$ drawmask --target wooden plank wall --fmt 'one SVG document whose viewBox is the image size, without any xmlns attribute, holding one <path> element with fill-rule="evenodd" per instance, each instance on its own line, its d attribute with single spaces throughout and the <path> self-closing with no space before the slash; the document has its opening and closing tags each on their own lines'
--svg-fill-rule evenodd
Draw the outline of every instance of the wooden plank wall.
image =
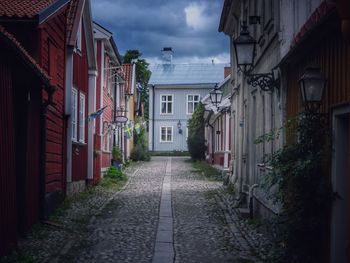
<svg viewBox="0 0 350 263">
<path fill-rule="evenodd" d="M 65 61 L 65 43 L 66 35 L 65 31 L 66 25 L 66 15 L 64 12 L 50 20 L 45 24 L 41 32 L 41 65 L 45 71 L 55 75 L 50 77 L 55 80 L 54 81 L 56 85 L 56 91 L 54 94 L 53 99 L 54 105 L 48 107 L 47 118 L 46 160 L 46 193 L 65 192 L 65 136 L 64 106 Z M 43 99 L 46 100 L 47 96 L 46 92 L 43 92 Z M 56 65 L 55 70 L 52 69 L 53 65 Z M 49 61 L 55 58 L 55 62 Z M 51 54 L 55 51 L 55 55 Z"/>
<path fill-rule="evenodd" d="M 6 253 L 16 244 L 17 236 L 16 186 L 16 177 L 14 131 L 13 106 L 11 72 L 9 68 L 3 64 L 2 64 L 0 59 L 0 255 L 4 255 Z"/>
<path fill-rule="evenodd" d="M 74 53 L 73 58 L 73 86 L 77 89 L 78 93 L 78 114 L 79 112 L 80 108 L 79 97 L 82 92 L 85 96 L 85 116 L 88 116 L 88 96 L 89 98 L 88 89 L 88 66 L 85 35 L 84 32 L 84 26 L 82 26 L 82 48 L 81 52 Z M 89 123 L 85 122 L 85 140 L 84 144 L 78 143 L 73 143 L 72 148 L 72 178 L 73 182 L 76 181 L 85 180 L 87 177 L 87 156 L 88 128 L 88 124 Z M 78 141 L 80 136 L 79 133 L 79 125 L 77 125 L 78 129 Z M 79 113 L 78 115 L 77 123 L 79 124 Z"/>
</svg>

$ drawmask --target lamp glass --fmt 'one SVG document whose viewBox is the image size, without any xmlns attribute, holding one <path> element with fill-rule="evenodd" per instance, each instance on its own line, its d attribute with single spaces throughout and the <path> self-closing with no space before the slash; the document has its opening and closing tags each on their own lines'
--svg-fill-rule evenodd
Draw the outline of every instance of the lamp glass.
<svg viewBox="0 0 350 263">
<path fill-rule="evenodd" d="M 319 68 L 315 67 L 311 68 L 311 67 L 306 69 L 304 74 L 299 81 L 299 84 L 302 97 L 304 104 L 311 103 L 319 103 L 322 101 L 323 95 L 327 81 L 324 75 L 324 74 L 321 73 Z"/>
<path fill-rule="evenodd" d="M 252 42 L 248 43 L 236 43 L 235 48 L 236 54 L 237 66 L 246 65 L 251 65 L 253 64 L 255 48 L 255 43 L 250 43 Z"/>
</svg>

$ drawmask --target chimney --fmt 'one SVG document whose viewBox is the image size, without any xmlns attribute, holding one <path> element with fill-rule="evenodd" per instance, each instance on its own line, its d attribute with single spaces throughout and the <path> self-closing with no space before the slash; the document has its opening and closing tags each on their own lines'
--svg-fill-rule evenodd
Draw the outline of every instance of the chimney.
<svg viewBox="0 0 350 263">
<path fill-rule="evenodd" d="M 164 47 L 162 51 L 162 56 L 165 64 L 170 64 L 172 63 L 173 53 L 174 53 L 172 47 Z"/>
<path fill-rule="evenodd" d="M 224 78 L 225 78 L 232 73 L 232 68 L 230 67 L 224 67 Z"/>
</svg>

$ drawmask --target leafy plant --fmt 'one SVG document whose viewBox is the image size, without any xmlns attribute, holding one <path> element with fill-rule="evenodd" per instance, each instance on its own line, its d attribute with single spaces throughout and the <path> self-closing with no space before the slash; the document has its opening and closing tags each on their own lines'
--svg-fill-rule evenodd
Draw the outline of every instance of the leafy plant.
<svg viewBox="0 0 350 263">
<path fill-rule="evenodd" d="M 323 253 L 326 249 L 327 231 L 328 217 L 330 209 L 330 203 L 332 199 L 330 187 L 328 182 L 326 165 L 329 159 L 329 132 L 325 124 L 324 116 L 320 114 L 302 113 L 293 120 L 288 122 L 284 128 L 288 129 L 287 134 L 295 136 L 290 138 L 291 143 L 267 157 L 266 161 L 272 168 L 272 172 L 265 177 L 264 188 L 268 191 L 273 187 L 278 186 L 278 191 L 274 197 L 274 201 L 282 203 L 282 211 L 277 220 L 277 229 L 278 233 L 276 237 L 282 251 L 276 258 L 276 262 L 290 262 L 297 263 L 301 262 L 305 263 L 322 262 Z M 257 142 L 262 142 L 270 138 L 269 136 Z"/>
<path fill-rule="evenodd" d="M 118 161 L 122 162 L 123 157 L 122 154 L 121 149 L 118 147 L 113 147 L 112 151 L 112 155 L 113 159 Z"/>
<path fill-rule="evenodd" d="M 146 131 L 142 124 L 140 127 L 139 133 L 134 132 L 134 137 L 135 147 L 132 149 L 130 157 L 133 161 L 149 161 L 150 159 L 150 155 L 148 149 L 147 141 L 146 136 Z M 138 119 L 136 119 L 135 123 L 139 123 L 142 122 Z"/>
<path fill-rule="evenodd" d="M 112 166 L 110 167 L 109 167 L 105 175 L 105 177 L 111 178 L 113 179 L 122 180 L 126 179 L 126 175 L 119 169 L 115 168 L 117 167 Z"/>
<path fill-rule="evenodd" d="M 189 133 L 188 138 L 188 147 L 190 155 L 193 160 L 204 160 L 205 158 L 205 149 L 206 151 L 204 132 L 204 112 L 205 108 L 203 104 L 199 103 L 193 113 L 192 118 L 189 120 L 188 125 L 188 129 Z"/>
</svg>

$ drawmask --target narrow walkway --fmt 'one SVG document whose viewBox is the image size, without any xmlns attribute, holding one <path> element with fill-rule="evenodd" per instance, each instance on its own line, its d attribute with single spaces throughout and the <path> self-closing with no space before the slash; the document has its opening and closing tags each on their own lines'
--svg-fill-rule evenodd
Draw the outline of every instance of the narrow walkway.
<svg viewBox="0 0 350 263">
<path fill-rule="evenodd" d="M 159 213 L 159 220 L 157 233 L 155 247 L 155 251 L 152 263 L 161 263 L 168 262 L 170 263 L 174 261 L 173 233 L 173 220 L 171 190 L 171 163 L 172 159 L 170 156 L 167 161 L 166 172 L 163 182 L 162 192 Z"/>
<path fill-rule="evenodd" d="M 132 175 L 126 188 L 115 196 L 96 219 L 73 245 L 69 251 L 60 257 L 59 262 L 110 263 L 114 262 L 127 263 L 235 263 L 253 263 L 258 262 L 248 247 L 242 245 L 241 237 L 235 234 L 230 228 L 230 223 L 219 205 L 216 198 L 218 191 L 222 191 L 222 181 L 209 181 L 199 172 L 194 169 L 186 157 L 153 157 L 151 162 L 143 163 L 139 170 Z"/>
</svg>

